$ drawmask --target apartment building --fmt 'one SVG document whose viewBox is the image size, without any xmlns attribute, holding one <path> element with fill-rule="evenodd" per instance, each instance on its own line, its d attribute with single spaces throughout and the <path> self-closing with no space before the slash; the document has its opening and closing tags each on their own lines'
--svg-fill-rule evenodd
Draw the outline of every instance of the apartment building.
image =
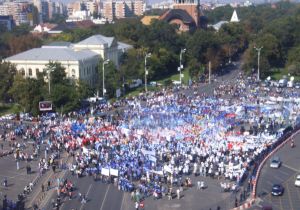
<svg viewBox="0 0 300 210">
<path fill-rule="evenodd" d="M 143 14 L 145 10 L 145 1 L 143 0 L 108 0 L 104 2 L 103 15 L 106 19 L 110 20 L 110 21 L 114 19 L 119 19 L 133 16 L 134 15 L 139 16 L 143 15 Z"/>
</svg>

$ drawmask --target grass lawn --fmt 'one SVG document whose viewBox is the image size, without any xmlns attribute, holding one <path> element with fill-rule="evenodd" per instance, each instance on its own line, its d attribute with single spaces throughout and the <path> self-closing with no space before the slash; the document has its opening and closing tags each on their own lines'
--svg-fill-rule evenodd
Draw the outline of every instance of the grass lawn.
<svg viewBox="0 0 300 210">
<path fill-rule="evenodd" d="M 0 116 L 2 116 L 8 114 L 17 113 L 21 111 L 22 110 L 20 106 L 21 105 L 14 104 L 10 105 L 6 104 L 1 104 L 0 102 Z"/>
<path fill-rule="evenodd" d="M 176 74 L 174 74 L 168 77 L 164 78 L 160 80 L 155 81 L 163 86 L 165 83 L 165 81 L 180 81 L 179 72 Z M 135 89 L 133 89 L 130 91 L 128 91 L 124 97 L 136 96 L 138 95 L 145 90 L 144 85 L 143 83 L 143 85 Z M 185 75 L 184 76 L 182 79 L 183 84 L 188 84 L 189 78 L 189 74 L 188 70 L 185 70 L 181 72 Z M 156 86 L 156 87 L 148 85 L 148 91 L 156 91 L 160 89 L 160 87 Z M 155 80 L 152 80 L 148 82 L 151 82 Z"/>
<path fill-rule="evenodd" d="M 169 80 L 174 81 L 180 81 L 179 72 L 176 74 L 174 74 L 170 76 L 163 79 L 157 81 L 157 82 L 162 84 L 163 85 L 165 81 Z M 189 78 L 189 73 L 187 69 L 183 70 L 182 72 L 184 76 L 182 79 L 183 84 L 188 84 Z"/>
<path fill-rule="evenodd" d="M 272 79 L 274 80 L 278 80 L 282 79 L 282 78 L 285 74 L 286 76 L 288 75 L 288 71 L 285 69 L 278 69 L 274 70 L 272 75 L 271 76 Z M 300 81 L 300 76 L 293 76 L 295 77 L 295 81 Z"/>
</svg>

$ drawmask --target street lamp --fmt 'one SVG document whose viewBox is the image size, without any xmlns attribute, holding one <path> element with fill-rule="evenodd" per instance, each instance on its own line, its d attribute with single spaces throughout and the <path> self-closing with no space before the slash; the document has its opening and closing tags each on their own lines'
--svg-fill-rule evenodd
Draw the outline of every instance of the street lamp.
<svg viewBox="0 0 300 210">
<path fill-rule="evenodd" d="M 257 81 L 261 80 L 260 79 L 260 68 L 259 70 L 260 64 L 260 53 L 263 48 L 264 47 L 255 47 L 254 45 L 254 49 L 257 51 L 258 55 L 258 68 L 257 77 Z"/>
<path fill-rule="evenodd" d="M 180 73 L 180 84 L 182 84 L 182 79 L 181 70 L 183 69 L 182 60 L 182 54 L 186 52 L 186 49 L 181 49 L 180 54 L 180 67 L 179 65 L 178 70 Z"/>
<path fill-rule="evenodd" d="M 147 77 L 148 73 L 147 66 L 147 58 L 150 58 L 151 57 L 151 53 L 147 53 L 145 56 L 145 92 L 147 92 Z"/>
<path fill-rule="evenodd" d="M 51 72 L 52 72 L 55 70 L 51 67 L 50 66 L 47 70 L 48 76 L 48 86 L 49 96 L 51 92 Z"/>
<path fill-rule="evenodd" d="M 105 65 L 109 63 L 109 61 L 111 60 L 107 59 L 105 60 L 104 60 L 102 65 L 103 75 L 103 82 L 102 80 L 103 84 L 102 83 L 103 86 L 103 99 L 104 97 L 106 92 L 105 85 Z"/>
</svg>

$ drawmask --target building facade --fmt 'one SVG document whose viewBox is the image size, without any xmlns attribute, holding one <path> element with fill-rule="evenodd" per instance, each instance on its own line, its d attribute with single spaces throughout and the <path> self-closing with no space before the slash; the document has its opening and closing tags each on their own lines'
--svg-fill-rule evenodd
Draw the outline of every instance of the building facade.
<svg viewBox="0 0 300 210">
<path fill-rule="evenodd" d="M 174 0 L 173 7 L 174 8 L 169 10 L 161 16 L 160 19 L 168 22 L 171 24 L 175 24 L 179 26 L 179 31 L 183 32 L 193 30 L 197 28 L 201 28 L 206 27 L 206 22 L 204 17 L 201 13 L 200 8 L 200 1 L 198 0 Z"/>
<path fill-rule="evenodd" d="M 47 67 L 46 66 L 50 61 L 55 62 L 59 62 L 65 69 L 67 77 L 77 81 L 82 80 L 91 86 L 95 86 L 97 78 L 97 74 L 98 64 L 100 59 L 108 59 L 114 63 L 118 68 L 120 55 L 126 51 L 126 50 L 131 48 L 131 46 L 117 41 L 114 37 L 107 37 L 100 35 L 95 35 L 75 44 L 68 43 L 64 43 L 64 45 L 58 44 L 54 44 L 50 46 L 43 46 L 40 48 L 35 48 L 4 59 L 6 61 L 15 64 L 17 71 L 21 72 L 25 77 L 36 78 L 39 71 L 40 72 L 45 72 Z"/>
<path fill-rule="evenodd" d="M 138 16 L 142 16 L 144 14 L 146 6 L 144 0 L 108 0 L 104 2 L 103 7 L 103 15 L 107 20 L 111 21 L 115 19 L 119 19 L 128 17 L 132 17 L 134 15 Z"/>
</svg>

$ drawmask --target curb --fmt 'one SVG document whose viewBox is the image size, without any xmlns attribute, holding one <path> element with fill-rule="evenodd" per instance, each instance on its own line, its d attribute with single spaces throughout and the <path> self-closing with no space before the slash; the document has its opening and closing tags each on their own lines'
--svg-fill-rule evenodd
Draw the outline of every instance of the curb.
<svg viewBox="0 0 300 210">
<path fill-rule="evenodd" d="M 251 208 L 255 203 L 256 199 L 256 192 L 259 176 L 260 178 L 260 173 L 262 168 L 267 160 L 275 153 L 280 149 L 288 142 L 292 139 L 294 139 L 294 136 L 300 133 L 300 129 L 299 127 L 296 131 L 287 138 L 272 151 L 262 160 L 258 168 L 256 174 L 256 178 L 253 187 L 252 198 L 250 199 L 242 205 L 238 207 L 230 209 L 233 210 L 242 210 Z"/>
<path fill-rule="evenodd" d="M 255 203 L 255 199 L 251 199 L 249 200 L 242 205 L 238 207 L 231 209 L 232 210 L 242 210 L 251 208 L 254 203 Z"/>
</svg>

